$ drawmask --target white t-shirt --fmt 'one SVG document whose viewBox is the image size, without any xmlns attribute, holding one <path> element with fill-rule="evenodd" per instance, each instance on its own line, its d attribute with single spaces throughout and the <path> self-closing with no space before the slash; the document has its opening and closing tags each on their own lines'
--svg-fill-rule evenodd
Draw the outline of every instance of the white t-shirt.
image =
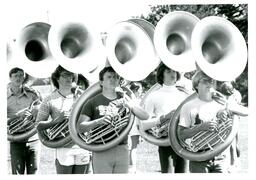
<svg viewBox="0 0 256 180">
<path fill-rule="evenodd" d="M 210 121 L 216 117 L 217 112 L 223 109 L 225 109 L 225 106 L 222 105 L 213 100 L 209 102 L 207 102 L 203 101 L 198 98 L 196 98 L 183 105 L 180 112 L 180 118 L 179 125 L 185 127 L 190 128 L 196 125 L 197 124 L 201 124 L 199 123 Z M 226 158 L 229 159 L 230 152 L 229 148 L 227 148 L 219 155 L 225 155 Z M 185 142 L 189 144 L 190 144 L 190 138 L 187 138 Z M 199 118 L 199 119 L 196 120 L 196 117 L 198 114 Z M 200 122 L 195 122 L 198 121 Z M 229 162 L 228 160 L 227 163 Z"/>
<path fill-rule="evenodd" d="M 174 86 L 169 86 L 163 85 L 161 88 L 149 94 L 145 101 L 145 108 L 147 112 L 152 116 L 150 117 L 154 116 L 158 117 L 162 115 L 166 114 L 177 108 L 180 104 L 188 95 L 183 92 L 182 92 L 179 90 Z"/>
<path fill-rule="evenodd" d="M 184 105 L 181 109 L 180 114 L 180 118 L 179 125 L 185 127 L 190 128 L 196 125 L 196 124 L 200 124 L 201 122 L 196 122 L 196 117 L 198 114 L 199 119 L 203 122 L 205 122 L 213 120 L 215 118 L 218 111 L 225 108 L 225 107 L 213 100 L 209 102 L 203 101 L 198 98 L 197 98 L 195 99 L 194 99 L 185 104 Z"/>
</svg>

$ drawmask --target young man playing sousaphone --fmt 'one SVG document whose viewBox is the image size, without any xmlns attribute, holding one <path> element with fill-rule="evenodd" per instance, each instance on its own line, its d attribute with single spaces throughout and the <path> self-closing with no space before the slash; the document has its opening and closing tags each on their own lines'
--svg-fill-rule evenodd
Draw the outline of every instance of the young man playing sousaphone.
<svg viewBox="0 0 256 180">
<path fill-rule="evenodd" d="M 141 108 L 129 97 L 125 94 L 121 95 L 115 91 L 117 87 L 119 87 L 120 82 L 120 78 L 117 74 L 112 67 L 106 67 L 100 72 L 99 76 L 100 84 L 102 88 L 102 92 L 89 100 L 83 107 L 77 124 L 79 134 L 80 133 L 87 132 L 96 127 L 103 124 L 109 124 L 112 120 L 112 116 L 108 113 L 107 109 L 120 99 L 124 101 L 122 102 L 131 110 L 133 114 L 141 119 L 148 119 L 148 114 Z M 97 152 L 93 152 L 92 157 L 93 167 L 93 171 L 95 174 L 104 173 L 128 173 L 129 156 L 128 155 L 128 143 L 127 145 L 128 136 L 117 145 L 109 149 L 103 151 Z"/>
<path fill-rule="evenodd" d="M 156 77 L 157 83 L 161 85 L 160 88 L 150 93 L 146 99 L 144 103 L 145 109 L 150 115 L 149 119 L 145 121 L 140 121 L 142 131 L 144 131 L 162 124 L 166 121 L 172 118 L 174 112 L 179 105 L 188 95 L 185 91 L 187 89 L 178 89 L 177 82 L 180 78 L 180 73 L 171 69 L 162 63 L 158 68 Z M 158 150 L 161 169 L 161 173 L 183 173 L 187 171 L 187 161 L 182 158 L 176 154 L 171 146 L 167 145 L 168 146 L 159 146 Z"/>
<path fill-rule="evenodd" d="M 61 66 L 58 66 L 52 74 L 51 79 L 52 83 L 55 88 L 43 101 L 41 105 L 38 113 L 37 122 L 37 129 L 39 133 L 43 130 L 54 129 L 55 126 L 61 127 L 60 123 L 68 123 L 69 119 L 70 113 L 74 104 L 78 99 L 83 92 L 76 84 L 77 78 L 77 74 L 71 72 L 65 69 Z M 85 174 L 89 173 L 90 157 L 89 151 L 81 148 L 72 141 L 70 141 L 54 149 L 55 163 L 56 170 L 57 174 Z M 60 131 L 57 136 L 58 139 L 58 135 L 61 139 L 63 131 Z M 40 140 L 44 141 L 47 140 L 41 137 Z"/>
<path fill-rule="evenodd" d="M 10 70 L 9 73 L 10 82 L 7 87 L 7 112 L 8 124 L 13 123 L 14 120 L 20 119 L 20 121 L 24 121 L 24 119 L 30 120 L 35 119 L 37 115 L 39 106 L 41 101 L 41 97 L 39 93 L 30 87 L 29 87 L 24 84 L 25 78 L 25 72 L 21 69 L 16 67 Z M 37 134 L 36 134 L 31 137 L 26 138 L 23 140 L 15 141 L 17 140 L 11 140 L 10 145 L 11 164 L 12 170 L 12 174 L 24 174 L 25 172 L 28 174 L 34 174 L 37 172 L 39 159 L 40 145 Z M 25 127 L 17 131 L 17 133 L 26 133 Z M 9 132 L 11 127 L 9 125 Z M 33 118 L 31 119 L 31 114 Z M 19 125 L 22 126 L 23 124 Z"/>
<path fill-rule="evenodd" d="M 216 93 L 217 93 L 214 89 L 216 85 L 216 81 L 209 77 L 202 71 L 198 71 L 193 77 L 192 81 L 193 87 L 197 93 L 197 97 L 183 105 L 180 112 L 180 118 L 178 127 L 180 132 L 180 138 L 186 142 L 189 143 L 194 135 L 200 132 L 213 132 L 217 130 L 219 121 L 217 119 L 223 120 L 227 120 L 227 118 L 237 118 L 237 112 L 239 115 L 239 111 L 235 112 L 232 108 L 230 103 L 230 108 L 226 109 L 225 99 L 223 95 L 220 94 L 216 99 Z M 226 148 L 223 152 L 208 160 L 202 161 L 190 161 L 189 168 L 191 173 L 224 173 L 228 172 L 230 161 L 230 148 Z M 200 152 L 208 151 L 210 147 L 203 147 L 203 149 L 199 149 Z M 228 110 L 231 108 L 233 110 Z"/>
</svg>

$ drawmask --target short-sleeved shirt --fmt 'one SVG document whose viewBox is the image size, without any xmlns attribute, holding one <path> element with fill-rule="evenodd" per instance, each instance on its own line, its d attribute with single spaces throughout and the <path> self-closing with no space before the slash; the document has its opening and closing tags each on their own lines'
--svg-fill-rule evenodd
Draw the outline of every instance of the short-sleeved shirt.
<svg viewBox="0 0 256 180">
<path fill-rule="evenodd" d="M 14 116 L 16 113 L 22 110 L 31 106 L 32 102 L 37 101 L 35 100 L 41 99 L 41 97 L 39 93 L 30 87 L 24 86 L 22 88 L 22 93 L 19 95 L 18 96 L 14 94 L 10 87 L 7 88 L 7 118 Z M 28 139 L 27 141 L 32 141 L 38 139 L 38 138 L 37 134 Z"/>
<path fill-rule="evenodd" d="M 194 99 L 185 104 L 184 105 L 181 109 L 180 114 L 180 118 L 179 125 L 185 127 L 190 128 L 194 126 L 203 122 L 205 122 L 213 120 L 216 116 L 217 113 L 221 110 L 225 108 L 224 106 L 220 104 L 213 100 L 209 102 L 203 101 L 198 98 Z M 200 122 L 197 121 L 201 120 L 200 121 Z"/>
<path fill-rule="evenodd" d="M 48 96 L 44 99 L 39 109 L 36 122 L 45 121 L 47 121 L 49 117 L 53 119 L 55 119 L 60 116 L 61 113 L 65 111 L 67 112 L 71 110 L 75 101 L 76 101 L 79 96 L 79 95 L 75 94 L 71 94 L 67 96 L 62 96 L 64 95 L 60 94 L 58 90 L 56 89 Z M 69 146 L 65 146 L 65 147 L 69 147 L 73 146 L 73 143 L 70 143 Z M 80 91 L 79 91 L 79 94 L 83 93 Z"/>
<path fill-rule="evenodd" d="M 122 97 L 118 96 L 116 97 L 118 98 L 111 100 L 101 94 L 99 94 L 89 100 L 88 101 L 83 107 L 81 111 L 81 114 L 83 114 L 89 117 L 90 117 L 91 120 L 94 120 L 102 117 L 105 116 L 108 111 L 109 105 L 112 102 L 121 98 Z M 128 136 L 120 143 L 121 144 L 127 144 Z"/>
<path fill-rule="evenodd" d="M 180 114 L 180 119 L 179 124 L 180 126 L 190 128 L 202 123 L 203 122 L 211 121 L 212 119 L 216 117 L 217 112 L 226 108 L 222 105 L 213 100 L 209 102 L 203 101 L 198 98 L 195 99 L 194 99 L 185 104 L 184 105 L 181 109 Z M 229 155 L 229 148 L 228 148 L 218 155 L 216 156 L 220 156 L 225 155 L 225 157 L 228 157 Z M 186 139 L 187 144 L 188 143 L 190 142 L 190 138 Z"/>
<path fill-rule="evenodd" d="M 166 114 L 177 108 L 183 100 L 185 100 L 188 95 L 185 93 L 181 91 L 174 86 L 169 86 L 163 85 L 161 88 L 151 93 L 146 99 L 145 103 L 144 103 L 146 111 L 152 116 L 156 116 L 158 117 L 162 115 Z"/>
</svg>

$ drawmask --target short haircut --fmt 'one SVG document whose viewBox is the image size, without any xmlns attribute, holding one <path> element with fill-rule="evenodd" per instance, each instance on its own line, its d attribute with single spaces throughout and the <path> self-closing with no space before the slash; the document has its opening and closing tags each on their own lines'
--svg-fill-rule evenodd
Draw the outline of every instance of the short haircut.
<svg viewBox="0 0 256 180">
<path fill-rule="evenodd" d="M 89 86 L 89 82 L 82 74 L 78 74 L 77 85 L 84 85 L 84 87 L 86 90 Z"/>
<path fill-rule="evenodd" d="M 99 80 L 102 81 L 103 81 L 103 77 L 106 72 L 111 72 L 116 73 L 112 67 L 110 66 L 106 66 L 108 67 L 105 67 L 100 71 L 99 76 Z"/>
<path fill-rule="evenodd" d="M 158 84 L 159 83 L 161 85 L 163 85 L 164 79 L 164 71 L 167 69 L 169 69 L 175 72 L 176 72 L 177 76 L 177 77 L 176 81 L 180 80 L 181 76 L 181 74 L 179 72 L 172 69 L 168 67 L 164 64 L 163 63 L 161 64 L 160 65 L 157 70 L 156 80 Z"/>
<path fill-rule="evenodd" d="M 26 74 L 25 73 L 23 69 L 16 67 L 14 68 L 12 68 L 9 72 L 9 77 L 13 76 L 11 75 L 17 73 L 19 71 L 20 71 L 24 74 L 24 78 Z"/>
<path fill-rule="evenodd" d="M 59 85 L 57 80 L 61 77 L 60 76 L 61 72 L 65 72 L 63 71 L 74 74 L 74 77 L 72 81 L 75 82 L 73 81 L 77 81 L 77 79 L 78 79 L 76 74 L 69 71 L 65 69 L 61 66 L 58 66 L 52 74 L 51 77 L 52 82 L 54 86 L 58 89 L 59 89 Z"/>
<path fill-rule="evenodd" d="M 198 87 L 197 89 L 200 80 L 204 78 L 208 78 L 213 79 L 207 75 L 202 71 L 197 71 L 192 78 L 192 84 L 193 88 L 197 93 L 198 91 Z"/>
</svg>

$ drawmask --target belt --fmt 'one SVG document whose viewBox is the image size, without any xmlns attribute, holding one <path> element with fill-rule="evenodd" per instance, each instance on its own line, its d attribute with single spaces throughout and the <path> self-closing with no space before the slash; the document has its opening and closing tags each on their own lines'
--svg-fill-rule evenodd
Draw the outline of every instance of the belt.
<svg viewBox="0 0 256 180">
<path fill-rule="evenodd" d="M 202 152 L 205 152 L 211 149 L 209 148 L 205 148 L 207 149 L 203 149 L 196 151 L 200 153 Z"/>
</svg>

